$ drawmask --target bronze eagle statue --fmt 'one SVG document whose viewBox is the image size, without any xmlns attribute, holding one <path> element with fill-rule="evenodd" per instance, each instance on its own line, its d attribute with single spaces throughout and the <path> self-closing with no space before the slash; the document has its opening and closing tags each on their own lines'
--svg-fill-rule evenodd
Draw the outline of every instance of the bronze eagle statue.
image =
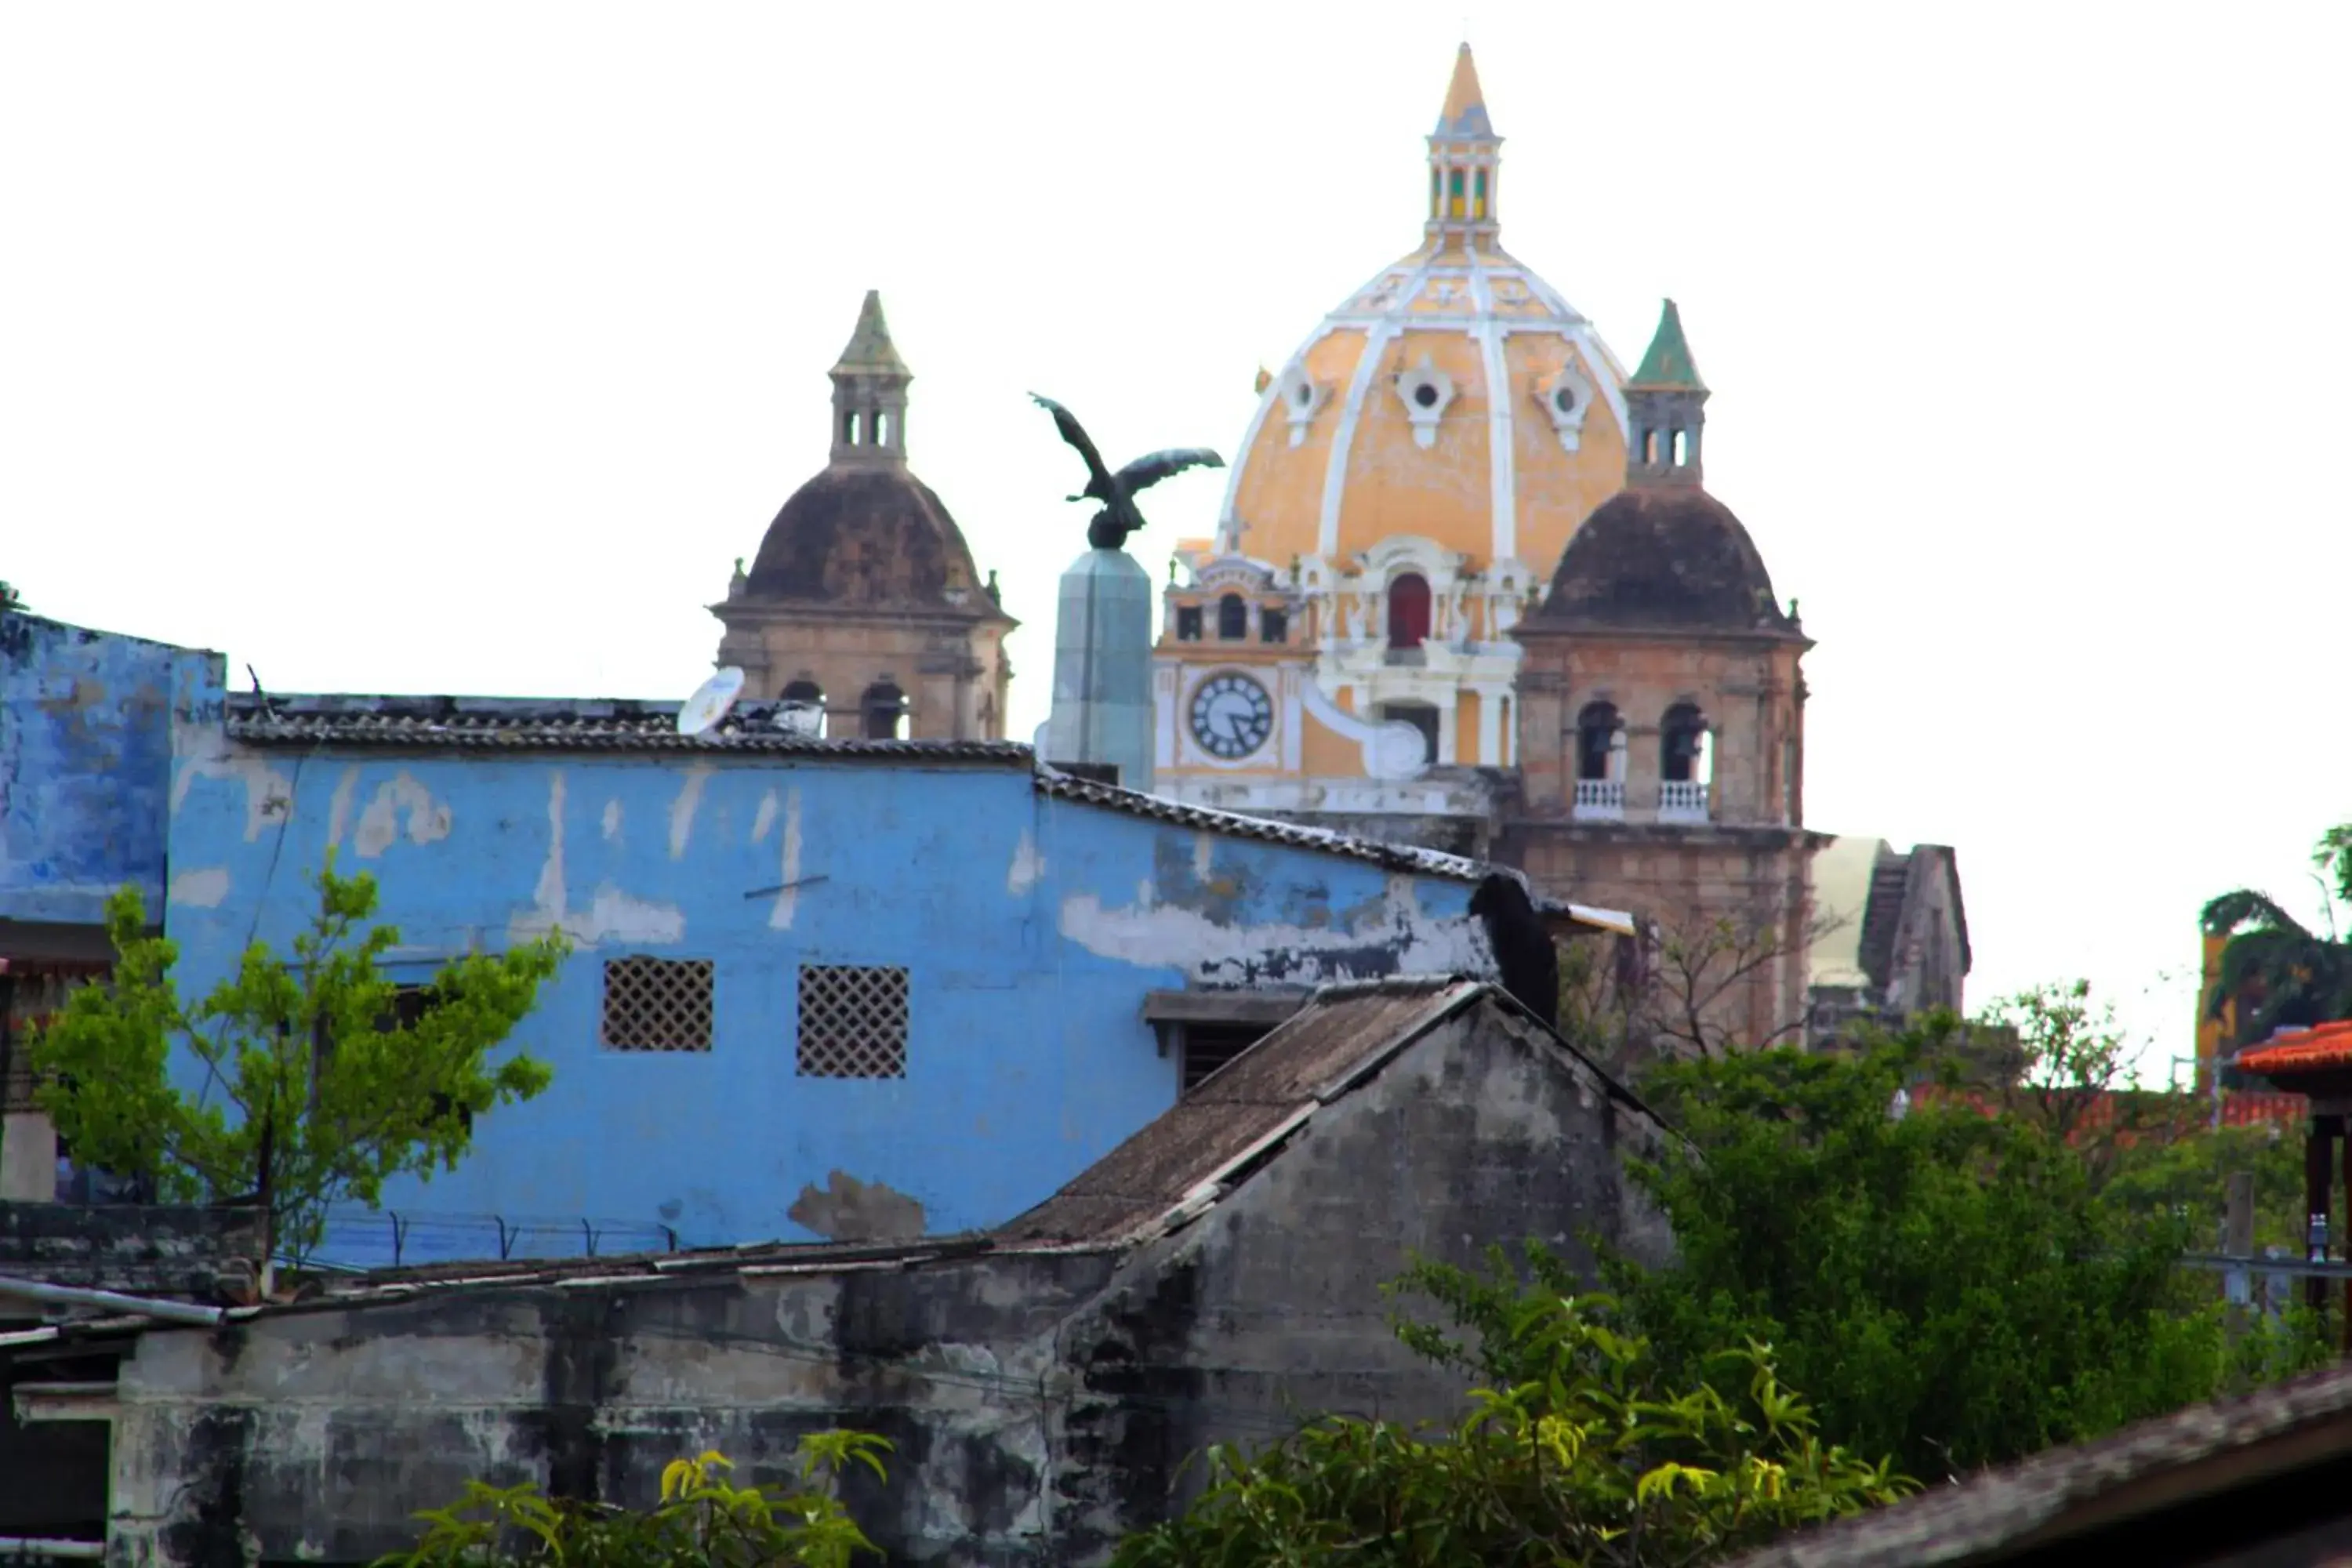
<svg viewBox="0 0 2352 1568">
<path fill-rule="evenodd" d="M 1085 430 L 1065 406 L 1033 392 L 1032 399 L 1052 415 L 1062 438 L 1078 452 L 1087 466 L 1090 479 L 1082 492 L 1066 498 L 1073 502 L 1092 500 L 1102 504 L 1088 524 L 1087 538 L 1094 549 L 1121 549 L 1128 536 L 1143 529 L 1144 521 L 1133 500 L 1135 494 L 1175 474 L 1195 467 L 1223 468 L 1221 457 L 1208 448 L 1171 448 L 1133 460 L 1115 473 L 1108 470 Z"/>
</svg>

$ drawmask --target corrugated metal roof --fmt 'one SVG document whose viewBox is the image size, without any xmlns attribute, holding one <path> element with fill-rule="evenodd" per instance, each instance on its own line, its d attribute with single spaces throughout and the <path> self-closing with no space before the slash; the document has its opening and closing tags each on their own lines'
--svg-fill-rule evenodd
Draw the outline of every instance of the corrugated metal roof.
<svg viewBox="0 0 2352 1568">
<path fill-rule="evenodd" d="M 1045 1202 L 996 1232 L 1006 1244 L 1084 1243 L 1116 1245 L 1145 1237 L 1214 1201 L 1225 1186 L 1307 1121 L 1319 1106 L 1342 1095 L 1422 1034 L 1490 991 L 1485 983 L 1452 976 L 1395 978 L 1324 987 L 1299 1013 L 1186 1094 L 1176 1106 L 1135 1134 Z"/>
</svg>

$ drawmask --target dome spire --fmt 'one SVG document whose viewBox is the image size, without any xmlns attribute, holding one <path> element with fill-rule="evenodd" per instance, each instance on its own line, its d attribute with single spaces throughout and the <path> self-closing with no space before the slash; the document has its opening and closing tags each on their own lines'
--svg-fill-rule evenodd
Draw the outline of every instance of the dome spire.
<svg viewBox="0 0 2352 1568">
<path fill-rule="evenodd" d="M 1627 485 L 1667 483 L 1703 485 L 1701 447 L 1708 390 L 1699 376 L 1674 300 L 1664 300 L 1659 326 L 1633 377 L 1624 384 L 1624 394 L 1631 434 L 1627 452 Z"/>
<path fill-rule="evenodd" d="M 1661 319 L 1652 342 L 1628 387 L 1707 391 L 1696 369 L 1683 327 L 1675 301 L 1669 298 L 1664 300 Z"/>
<path fill-rule="evenodd" d="M 1432 190 L 1426 231 L 1432 241 L 1466 243 L 1481 237 L 1491 246 L 1498 231 L 1496 203 L 1501 139 L 1493 130 L 1469 44 L 1461 44 L 1437 125 L 1428 141 Z"/>
<path fill-rule="evenodd" d="M 904 466 L 905 458 L 904 430 L 908 386 L 912 377 L 891 339 L 877 290 L 867 290 L 853 335 L 830 374 L 834 385 L 834 429 L 831 461 L 866 466 Z"/>
</svg>

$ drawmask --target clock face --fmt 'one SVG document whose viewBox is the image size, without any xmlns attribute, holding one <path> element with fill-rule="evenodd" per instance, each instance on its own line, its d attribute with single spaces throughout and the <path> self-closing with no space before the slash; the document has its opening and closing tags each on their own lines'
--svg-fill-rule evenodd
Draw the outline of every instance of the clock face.
<svg viewBox="0 0 2352 1568">
<path fill-rule="evenodd" d="M 1231 761 L 1244 758 L 1258 750 L 1270 735 L 1273 725 L 1273 704 L 1263 685 L 1244 675 L 1224 672 L 1203 680 L 1195 690 L 1190 710 L 1191 731 L 1200 745 L 1216 758 Z"/>
</svg>

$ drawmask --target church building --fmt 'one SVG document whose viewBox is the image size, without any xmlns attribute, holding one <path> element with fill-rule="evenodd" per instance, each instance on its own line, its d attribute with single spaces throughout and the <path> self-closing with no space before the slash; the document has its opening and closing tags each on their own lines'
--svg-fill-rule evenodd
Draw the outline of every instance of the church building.
<svg viewBox="0 0 2352 1568">
<path fill-rule="evenodd" d="M 1501 148 L 1465 44 L 1427 147 L 1428 200 L 1421 244 L 1352 292 L 1260 386 L 1213 538 L 1177 546 L 1155 650 L 1156 791 L 1173 799 L 1516 863 L 1551 895 L 1643 912 L 1695 967 L 1717 1026 L 1750 1041 L 1798 1037 L 1812 1020 L 1958 1005 L 1968 940 L 1950 851 L 1933 847 L 1915 899 L 1902 878 L 1844 875 L 1815 883 L 1813 858 L 1839 841 L 1805 825 L 1803 632 L 1745 525 L 1704 487 L 1706 389 L 1673 300 L 1631 378 L 1587 317 L 1500 244 Z M 1864 977 L 1851 936 L 1864 925 L 1915 933 Z M 1834 977 L 1810 973 L 1821 953 L 1838 954 Z M 1694 942 L 1727 947 L 1698 964 Z"/>
<path fill-rule="evenodd" d="M 829 464 L 792 495 L 769 527 L 747 574 L 739 560 L 724 602 L 711 608 L 725 626 L 717 662 L 746 671 L 746 697 L 801 704 L 835 739 L 1001 740 L 1011 671 L 1003 643 L 1017 623 L 1001 608 L 993 575 L 982 582 L 967 542 L 940 498 L 909 470 L 907 456 L 908 388 L 913 377 L 892 342 L 877 292 L 867 293 L 850 342 L 830 373 L 834 386 Z"/>
</svg>

